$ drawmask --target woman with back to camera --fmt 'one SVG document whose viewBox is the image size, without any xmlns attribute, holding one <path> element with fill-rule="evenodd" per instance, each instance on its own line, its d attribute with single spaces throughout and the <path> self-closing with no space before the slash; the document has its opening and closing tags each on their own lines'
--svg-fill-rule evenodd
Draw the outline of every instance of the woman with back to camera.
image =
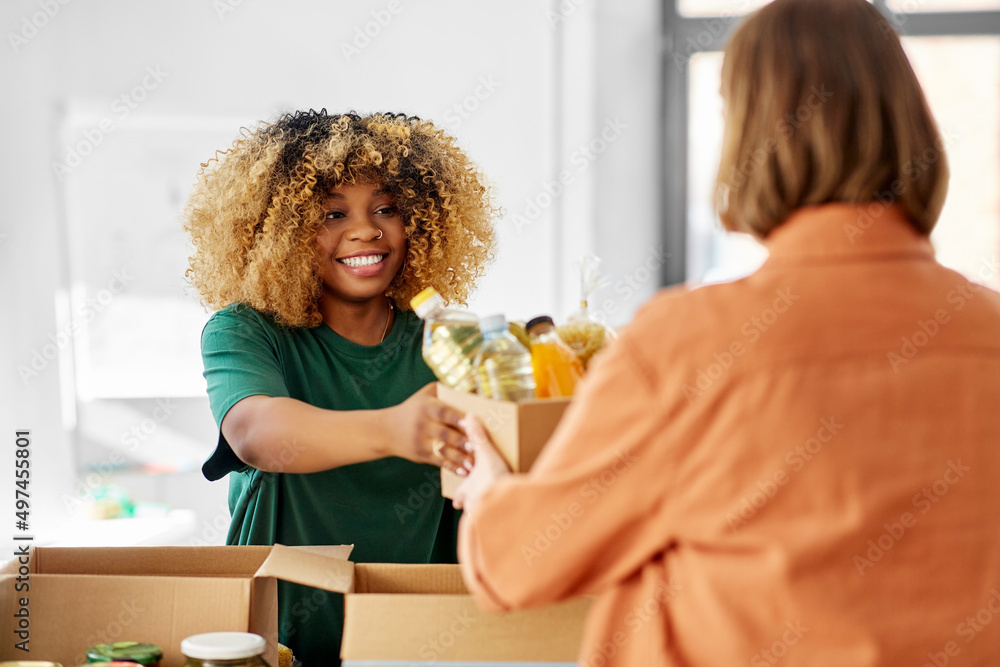
<svg viewBox="0 0 1000 667">
<path fill-rule="evenodd" d="M 598 594 L 588 620 L 580 665 L 787 665 L 832 666 L 1000 664 L 1000 391 L 1000 296 L 937 264 L 929 238 L 945 200 L 947 173 L 943 142 L 896 34 L 866 0 L 777 0 L 747 18 L 726 47 L 722 78 L 725 124 L 717 206 L 725 227 L 760 237 L 771 253 L 759 272 L 731 284 L 665 290 L 650 301 L 621 336 L 596 362 L 550 442 L 528 475 L 510 475 L 475 419 L 464 420 L 478 462 L 455 499 L 466 510 L 460 526 L 459 555 L 469 587 L 484 606 L 499 609 L 531 607 L 586 594 Z"/>
<path fill-rule="evenodd" d="M 202 333 L 202 349 L 211 408 L 220 430 L 218 447 L 203 469 L 209 480 L 230 476 L 231 524 L 227 544 L 356 545 L 351 557 L 355 562 L 454 563 L 457 513 L 441 499 L 438 466 L 463 474 L 472 465 L 457 412 L 434 397 L 434 376 L 421 357 L 422 323 L 408 307 L 411 297 L 431 285 L 449 301 L 463 302 L 483 270 L 492 250 L 494 209 L 482 174 L 448 136 L 427 121 L 401 115 L 329 115 L 324 110 L 292 113 L 243 134 L 225 154 L 203 166 L 186 211 L 186 227 L 196 247 L 188 275 L 214 313 Z M 279 637 L 307 667 L 338 665 L 344 600 L 338 595 L 279 581 Z"/>
</svg>

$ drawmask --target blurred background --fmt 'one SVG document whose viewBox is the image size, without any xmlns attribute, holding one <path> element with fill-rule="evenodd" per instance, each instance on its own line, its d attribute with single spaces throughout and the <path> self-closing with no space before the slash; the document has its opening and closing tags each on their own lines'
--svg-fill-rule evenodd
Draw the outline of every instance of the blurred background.
<svg viewBox="0 0 1000 667">
<path fill-rule="evenodd" d="M 753 271 L 767 257 L 764 248 L 745 236 L 722 233 L 711 207 L 721 136 L 720 68 L 725 40 L 742 16 L 766 3 L 760 0 L 513 0 L 502 3 L 452 0 L 175 0 L 169 3 L 137 3 L 124 0 L 5 0 L 0 13 L 6 44 L 0 47 L 0 72 L 8 101 L 0 106 L 0 202 L 0 277 L 4 322 L 0 330 L 0 450 L 0 469 L 14 470 L 16 430 L 31 430 L 30 532 L 38 545 L 222 544 L 228 527 L 227 482 L 207 483 L 199 470 L 219 438 L 206 401 L 199 346 L 201 329 L 209 315 L 183 277 L 190 245 L 181 230 L 180 211 L 201 163 L 232 142 L 242 128 L 296 109 L 402 111 L 431 119 L 452 134 L 492 180 L 505 214 L 499 225 L 499 257 L 468 306 L 480 315 L 500 311 L 517 320 L 545 312 L 562 319 L 580 304 L 578 260 L 590 252 L 603 259 L 604 287 L 591 297 L 591 308 L 612 326 L 626 325 L 639 305 L 663 285 L 731 280 Z M 951 191 L 934 239 L 940 261 L 995 289 L 1000 281 L 1000 0 L 880 0 L 873 2 L 899 32 L 941 127 L 952 167 Z M 17 534 L 13 490 L 4 493 L 10 530 L 0 529 L 0 540 Z"/>
</svg>

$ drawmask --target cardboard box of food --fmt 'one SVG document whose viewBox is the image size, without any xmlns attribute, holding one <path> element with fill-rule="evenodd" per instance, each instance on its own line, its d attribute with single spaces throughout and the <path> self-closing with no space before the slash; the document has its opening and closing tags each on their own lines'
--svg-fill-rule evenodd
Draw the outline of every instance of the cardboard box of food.
<svg viewBox="0 0 1000 667">
<path fill-rule="evenodd" d="M 457 409 L 478 417 L 513 471 L 526 472 L 534 462 L 558 424 L 571 399 L 564 398 L 539 399 L 516 402 L 500 401 L 458 391 L 437 383 L 437 397 Z M 462 478 L 442 468 L 441 475 L 442 496 L 452 498 Z"/>
<path fill-rule="evenodd" d="M 163 667 L 180 667 L 184 661 L 179 645 L 185 637 L 204 632 L 237 631 L 257 633 L 268 640 L 267 662 L 277 666 L 277 578 L 340 592 L 353 586 L 353 565 L 346 560 L 353 546 L 320 547 L 232 546 L 226 547 L 34 548 L 30 554 L 6 563 L 0 573 L 0 613 L 25 633 L 0 643 L 0 660 L 50 660 L 68 667 L 86 663 L 85 651 L 96 644 L 120 641 L 142 641 L 156 644 L 164 650 Z M 30 653 L 18 649 L 15 643 L 26 640 Z"/>
<path fill-rule="evenodd" d="M 23 564 L 14 559 L 0 571 L 0 612 L 17 627 L 20 611 L 26 608 L 29 654 L 15 648 L 16 639 L 0 643 L 0 660 L 53 660 L 69 666 L 85 663 L 84 652 L 93 645 L 113 641 L 135 640 L 155 643 L 164 650 L 163 667 L 180 667 L 184 661 L 179 649 L 181 640 L 193 634 L 216 631 L 251 631 L 268 639 L 267 662 L 277 666 L 277 578 L 346 594 L 346 620 L 342 653 L 346 665 L 416 664 L 541 662 L 573 664 L 579 649 L 589 600 L 577 600 L 537 610 L 498 615 L 481 612 L 465 588 L 457 565 L 355 564 L 346 559 L 353 547 L 292 547 L 272 546 L 95 548 L 36 548 Z M 15 594 L 19 581 L 29 587 Z"/>
</svg>

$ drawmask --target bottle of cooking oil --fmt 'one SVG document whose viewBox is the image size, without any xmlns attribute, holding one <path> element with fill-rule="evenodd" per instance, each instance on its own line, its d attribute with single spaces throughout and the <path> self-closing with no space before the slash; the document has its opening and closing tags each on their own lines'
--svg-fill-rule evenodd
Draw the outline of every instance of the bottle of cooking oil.
<svg viewBox="0 0 1000 667">
<path fill-rule="evenodd" d="M 498 400 L 517 401 L 536 398 L 535 383 L 530 353 L 508 330 L 507 324 L 503 315 L 495 315 L 481 319 L 480 324 L 483 337 L 483 342 L 475 361 L 477 372 L 478 387 L 480 395 Z"/>
<path fill-rule="evenodd" d="M 467 312 L 445 308 L 443 299 L 434 288 L 428 287 L 411 300 L 411 306 L 417 315 L 425 321 L 422 345 L 422 356 L 427 364 L 442 383 L 459 391 L 475 393 L 477 386 L 474 362 L 483 339 L 476 316 Z"/>
<path fill-rule="evenodd" d="M 577 383 L 583 374 L 583 366 L 576 353 L 561 340 L 555 330 L 552 318 L 548 316 L 539 316 L 528 321 L 526 328 L 530 338 L 532 362 L 536 384 L 536 394 L 540 398 L 573 396 Z"/>
</svg>

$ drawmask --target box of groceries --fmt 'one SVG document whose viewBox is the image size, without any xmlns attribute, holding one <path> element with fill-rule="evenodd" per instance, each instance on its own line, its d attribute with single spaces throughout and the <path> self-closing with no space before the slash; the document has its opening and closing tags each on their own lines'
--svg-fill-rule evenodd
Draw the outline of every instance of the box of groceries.
<svg viewBox="0 0 1000 667">
<path fill-rule="evenodd" d="M 17 648 L 14 640 L 0 644 L 0 660 L 48 660 L 69 667 L 86 663 L 88 649 L 99 644 L 114 644 L 130 638 L 162 651 L 160 667 L 181 667 L 185 661 L 180 644 L 187 638 L 209 632 L 252 632 L 266 640 L 265 660 L 278 667 L 277 579 L 345 594 L 346 615 L 342 649 L 345 665 L 534 662 L 573 663 L 579 650 L 589 599 L 580 599 L 540 609 L 499 615 L 480 611 L 464 586 L 458 565 L 356 564 L 348 560 L 352 546 L 287 547 L 276 546 L 64 548 L 38 546 L 25 557 L 8 562 L 0 571 L 0 587 L 22 593 L 0 596 L 0 612 L 16 623 L 19 608 L 30 610 L 25 622 L 29 654 Z M 22 606 L 19 595 L 31 600 Z"/>
<path fill-rule="evenodd" d="M 438 379 L 437 397 L 462 412 L 478 417 L 513 471 L 524 472 L 528 470 L 555 429 L 585 373 L 589 361 L 616 334 L 610 329 L 580 313 L 558 328 L 550 316 L 540 315 L 525 322 L 509 321 L 501 314 L 479 318 L 469 312 L 446 308 L 443 300 L 433 288 L 428 288 L 411 301 L 414 310 L 425 322 L 421 355 Z M 452 499 L 462 477 L 442 469 L 441 477 L 442 495 Z"/>
<path fill-rule="evenodd" d="M 437 390 L 438 398 L 464 413 L 475 415 L 482 423 L 511 469 L 516 472 L 526 472 L 532 465 L 560 421 L 571 400 L 567 398 L 528 399 L 520 401 L 503 401 L 458 391 L 438 383 Z M 443 468 L 441 474 L 442 495 L 451 499 L 463 478 Z"/>
</svg>

